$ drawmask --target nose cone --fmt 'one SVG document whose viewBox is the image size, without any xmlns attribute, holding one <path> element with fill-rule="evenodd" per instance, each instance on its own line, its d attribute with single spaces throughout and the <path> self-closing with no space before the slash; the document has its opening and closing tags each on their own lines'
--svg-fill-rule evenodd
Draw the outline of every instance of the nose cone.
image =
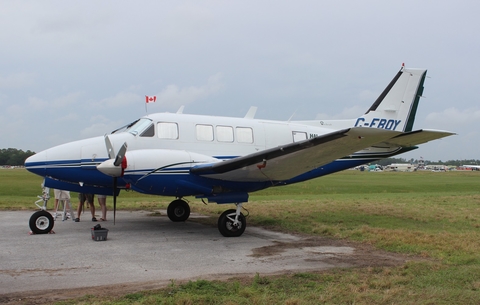
<svg viewBox="0 0 480 305">
<path fill-rule="evenodd" d="M 46 160 L 47 160 L 46 156 L 46 151 L 43 151 L 31 156 L 25 160 L 25 168 L 29 171 L 40 176 L 45 177 L 46 175 Z"/>
<path fill-rule="evenodd" d="M 98 167 L 96 168 L 101 172 L 112 177 L 118 177 L 122 176 L 122 174 L 123 170 L 121 166 L 115 166 L 114 163 L 114 159 L 109 159 L 96 166 Z"/>
</svg>

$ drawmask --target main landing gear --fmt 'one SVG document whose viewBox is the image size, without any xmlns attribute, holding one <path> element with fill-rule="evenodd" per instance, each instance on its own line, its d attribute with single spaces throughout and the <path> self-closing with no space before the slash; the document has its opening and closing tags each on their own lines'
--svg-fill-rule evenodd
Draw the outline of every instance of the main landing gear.
<svg viewBox="0 0 480 305">
<path fill-rule="evenodd" d="M 188 203 L 181 199 L 176 199 L 170 203 L 167 209 L 167 214 L 170 220 L 174 222 L 181 222 L 185 221 L 189 218 L 190 214 L 190 208 L 188 204 Z"/>
<path fill-rule="evenodd" d="M 222 213 L 218 219 L 218 229 L 223 236 L 228 237 L 236 237 L 240 236 L 244 233 L 246 226 L 246 217 L 241 213 L 242 207 L 242 203 L 236 204 L 236 209 L 229 209 Z M 190 214 L 190 208 L 187 202 L 181 199 L 176 199 L 170 203 L 167 209 L 167 214 L 170 220 L 174 222 L 181 222 L 185 221 L 189 218 Z"/>
<path fill-rule="evenodd" d="M 218 229 L 224 237 L 237 237 L 242 235 L 245 230 L 246 226 L 246 219 L 244 215 L 240 212 L 242 208 L 242 204 L 238 203 L 236 209 L 230 209 L 226 211 L 221 214 L 218 220 Z"/>
</svg>

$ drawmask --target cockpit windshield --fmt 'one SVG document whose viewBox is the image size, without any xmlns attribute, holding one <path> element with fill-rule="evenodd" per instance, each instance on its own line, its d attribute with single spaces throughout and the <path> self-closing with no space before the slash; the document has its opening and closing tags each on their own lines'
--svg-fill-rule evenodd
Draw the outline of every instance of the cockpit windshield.
<svg viewBox="0 0 480 305">
<path fill-rule="evenodd" d="M 152 122 L 152 120 L 145 118 L 141 118 L 131 123 L 117 129 L 111 132 L 112 134 L 117 133 L 124 132 L 128 132 L 134 135 L 139 135 L 143 137 L 150 137 L 154 136 L 154 126 Z"/>
<path fill-rule="evenodd" d="M 152 121 L 152 120 L 145 118 L 139 119 L 136 123 L 129 127 L 126 131 L 131 133 L 135 135 L 139 135 L 143 136 L 143 134 L 147 132 L 153 126 Z"/>
<path fill-rule="evenodd" d="M 133 122 L 116 129 L 115 130 L 111 132 L 111 134 L 124 132 L 140 120 L 141 119 L 138 119 L 134 121 Z"/>
</svg>

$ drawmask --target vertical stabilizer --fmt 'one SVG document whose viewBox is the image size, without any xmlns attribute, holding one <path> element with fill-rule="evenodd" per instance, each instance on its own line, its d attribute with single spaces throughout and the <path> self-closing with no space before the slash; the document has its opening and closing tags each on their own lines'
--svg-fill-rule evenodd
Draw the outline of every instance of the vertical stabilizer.
<svg viewBox="0 0 480 305">
<path fill-rule="evenodd" d="M 426 75 L 426 70 L 422 69 L 408 69 L 403 67 L 401 69 L 365 114 L 357 119 L 354 126 L 363 127 L 379 128 L 383 129 L 408 132 L 406 131 L 412 131 L 415 116 L 420 98 L 423 92 L 423 86 Z"/>
</svg>

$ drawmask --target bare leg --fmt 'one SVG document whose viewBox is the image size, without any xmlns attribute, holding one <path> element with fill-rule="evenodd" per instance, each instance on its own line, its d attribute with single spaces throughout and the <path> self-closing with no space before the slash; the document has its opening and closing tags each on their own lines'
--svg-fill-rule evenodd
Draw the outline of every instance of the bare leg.
<svg viewBox="0 0 480 305">
<path fill-rule="evenodd" d="M 100 206 L 102 214 L 101 220 L 107 220 L 106 216 L 107 212 L 106 202 L 106 198 L 98 197 L 98 202 Z"/>
<path fill-rule="evenodd" d="M 77 219 L 80 219 L 81 211 L 82 213 L 83 203 L 79 202 L 77 209 Z"/>
<path fill-rule="evenodd" d="M 95 207 L 93 202 L 91 202 L 90 205 L 90 210 L 92 215 L 92 219 L 95 218 Z"/>
<path fill-rule="evenodd" d="M 54 204 L 54 213 L 58 213 L 57 212 L 59 201 L 59 199 L 55 199 Z"/>
</svg>

